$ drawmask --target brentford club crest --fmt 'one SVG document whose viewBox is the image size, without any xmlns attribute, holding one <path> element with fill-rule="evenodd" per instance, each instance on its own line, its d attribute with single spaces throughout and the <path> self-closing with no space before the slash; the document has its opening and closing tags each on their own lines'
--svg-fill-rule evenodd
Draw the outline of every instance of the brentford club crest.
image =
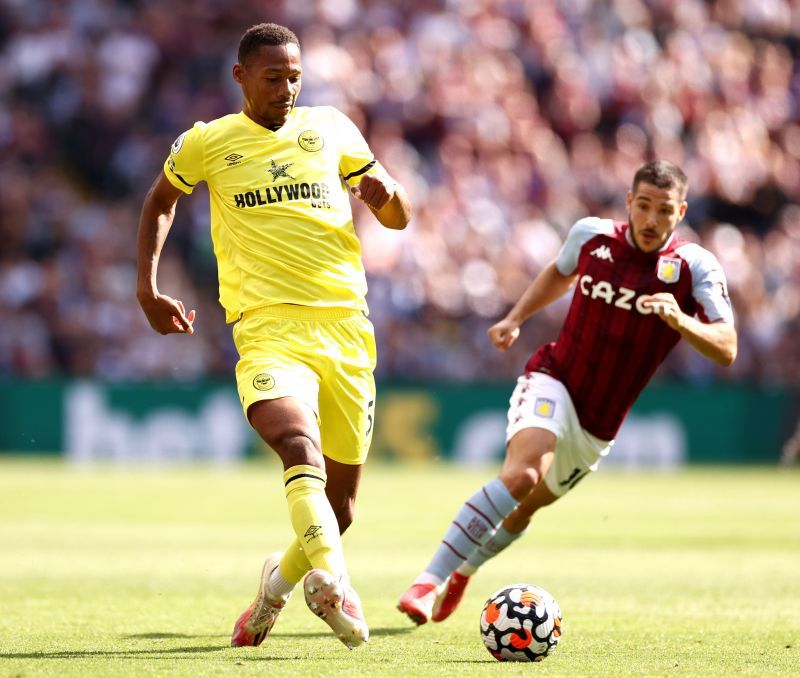
<svg viewBox="0 0 800 678">
<path fill-rule="evenodd" d="M 675 283 L 679 280 L 681 267 L 681 259 L 662 256 L 658 259 L 657 274 L 658 279 L 666 283 Z"/>
</svg>

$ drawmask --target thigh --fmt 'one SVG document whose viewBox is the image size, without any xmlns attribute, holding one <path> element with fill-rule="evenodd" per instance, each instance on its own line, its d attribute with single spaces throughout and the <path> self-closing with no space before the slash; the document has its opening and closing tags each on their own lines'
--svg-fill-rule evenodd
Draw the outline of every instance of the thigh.
<svg viewBox="0 0 800 678">
<path fill-rule="evenodd" d="M 577 420 L 569 393 L 561 382 L 543 373 L 534 372 L 520 376 L 510 400 L 508 415 L 506 459 L 501 476 L 514 496 L 516 490 L 525 494 L 532 490 L 531 481 L 538 487 L 552 473 L 564 439 L 569 437 L 572 428 Z M 507 483 L 514 482 L 514 489 Z"/>
<path fill-rule="evenodd" d="M 510 398 L 506 439 L 509 444 L 517 434 L 525 429 L 536 428 L 550 431 L 557 439 L 562 436 L 569 425 L 570 410 L 574 409 L 567 391 L 561 382 L 545 374 L 536 372 L 520 376 L 515 389 Z"/>
<path fill-rule="evenodd" d="M 315 414 L 305 402 L 292 397 L 283 397 L 278 399 L 261 400 L 252 404 L 247 413 L 249 421 L 259 435 L 280 457 L 285 469 L 301 464 L 324 468 L 325 464 L 321 450 L 321 440 L 319 428 Z"/>
<path fill-rule="evenodd" d="M 522 499 L 540 482 L 551 466 L 557 441 L 556 436 L 549 430 L 536 427 L 530 427 L 519 430 L 507 444 L 505 459 L 499 475 L 504 484 L 515 499 Z"/>
<path fill-rule="evenodd" d="M 307 330 L 304 324 L 290 319 L 257 316 L 243 319 L 234 329 L 234 338 L 240 357 L 236 367 L 236 379 L 240 400 L 246 417 L 250 420 L 250 410 L 255 403 L 291 397 L 303 402 L 317 415 L 319 411 L 318 397 L 320 377 L 302 348 L 308 345 Z"/>
</svg>

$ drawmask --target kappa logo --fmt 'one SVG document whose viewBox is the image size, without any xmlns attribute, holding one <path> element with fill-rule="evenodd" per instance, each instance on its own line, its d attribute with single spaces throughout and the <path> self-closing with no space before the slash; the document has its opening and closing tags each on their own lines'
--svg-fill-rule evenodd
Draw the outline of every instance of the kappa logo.
<svg viewBox="0 0 800 678">
<path fill-rule="evenodd" d="M 223 158 L 228 161 L 227 167 L 236 165 L 240 163 L 244 156 L 236 153 L 232 153 L 228 155 Z"/>
<path fill-rule="evenodd" d="M 296 178 L 286 172 L 286 170 L 295 163 L 290 162 L 279 165 L 277 165 L 274 160 L 270 160 L 271 164 L 267 169 L 272 175 L 273 179 L 273 182 L 282 177 L 293 179 Z"/>
<path fill-rule="evenodd" d="M 601 245 L 591 252 L 590 254 L 598 258 L 599 259 L 608 261 L 612 263 L 614 262 L 611 252 L 610 247 L 603 245 Z"/>
<path fill-rule="evenodd" d="M 313 524 L 309 526 L 304 535 L 307 544 L 322 534 L 322 527 L 318 525 L 313 525 Z"/>
</svg>

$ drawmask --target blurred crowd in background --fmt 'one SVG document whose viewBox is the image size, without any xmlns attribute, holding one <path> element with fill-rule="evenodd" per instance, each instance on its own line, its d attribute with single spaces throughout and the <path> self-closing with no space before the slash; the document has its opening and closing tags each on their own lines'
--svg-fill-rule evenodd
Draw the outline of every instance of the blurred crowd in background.
<svg viewBox="0 0 800 678">
<path fill-rule="evenodd" d="M 67 375 L 122 379 L 230 377 L 236 355 L 219 306 L 205 188 L 181 200 L 160 268 L 159 289 L 198 310 L 195 335 L 162 337 L 151 331 L 135 299 L 135 239 L 140 206 L 175 137 L 194 123 L 240 110 L 240 93 L 230 74 L 241 33 L 252 24 L 270 20 L 291 27 L 301 39 L 304 73 L 299 105 L 335 105 L 356 121 L 379 159 L 410 192 L 416 212 L 407 231 L 384 230 L 364 208 L 354 206 L 370 287 L 368 298 L 379 341 L 379 377 L 493 380 L 515 377 L 529 353 L 544 341 L 555 339 L 568 298 L 530 320 L 515 347 L 504 355 L 491 348 L 485 330 L 502 315 L 555 253 L 572 223 L 587 214 L 625 219 L 625 195 L 636 167 L 655 156 L 679 163 L 690 177 L 689 210 L 681 233 L 715 252 L 727 274 L 740 337 L 739 359 L 724 373 L 680 345 L 660 374 L 697 381 L 718 378 L 774 384 L 800 384 L 800 4 L 794 0 L 178 0 L 0 0 L 0 375 L 35 377 Z"/>
</svg>

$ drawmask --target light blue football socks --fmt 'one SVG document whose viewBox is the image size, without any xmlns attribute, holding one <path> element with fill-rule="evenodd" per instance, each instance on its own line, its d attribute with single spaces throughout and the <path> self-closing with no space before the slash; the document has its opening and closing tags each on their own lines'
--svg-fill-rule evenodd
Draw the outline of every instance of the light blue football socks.
<svg viewBox="0 0 800 678">
<path fill-rule="evenodd" d="M 527 531 L 527 529 L 514 533 L 507 530 L 502 523 L 500 524 L 493 535 L 481 546 L 474 549 L 465 562 L 460 565 L 457 569 L 458 573 L 468 577 L 473 575 L 485 562 L 499 554 L 512 543 L 524 535 Z"/>
<path fill-rule="evenodd" d="M 494 536 L 496 529 L 508 514 L 516 508 L 519 502 L 512 496 L 502 482 L 497 478 L 485 485 L 466 501 L 456 515 L 424 573 L 417 581 L 441 584 L 475 551 L 480 549 Z"/>
</svg>

